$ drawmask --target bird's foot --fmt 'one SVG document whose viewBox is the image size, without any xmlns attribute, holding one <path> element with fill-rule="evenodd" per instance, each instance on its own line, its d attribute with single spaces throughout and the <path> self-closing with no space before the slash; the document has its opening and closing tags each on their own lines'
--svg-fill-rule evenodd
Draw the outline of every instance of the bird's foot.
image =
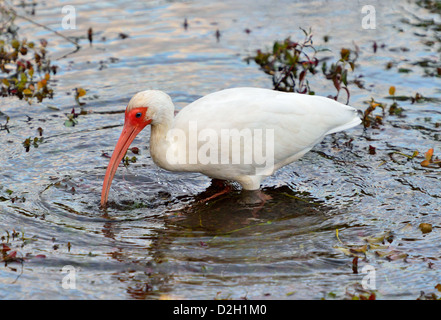
<svg viewBox="0 0 441 320">
<path fill-rule="evenodd" d="M 269 195 L 265 194 L 263 191 L 259 190 L 255 190 L 249 191 L 246 190 L 242 191 L 242 200 L 241 202 L 246 205 L 251 206 L 253 209 L 252 214 L 255 218 L 256 217 L 258 212 L 263 208 L 266 202 L 267 201 L 272 199 L 273 198 Z"/>
<path fill-rule="evenodd" d="M 241 201 L 243 204 L 250 205 L 258 205 L 265 204 L 265 202 L 272 199 L 273 198 L 269 195 L 265 194 L 263 191 L 259 190 L 243 190 L 242 193 L 242 197 Z"/>
</svg>

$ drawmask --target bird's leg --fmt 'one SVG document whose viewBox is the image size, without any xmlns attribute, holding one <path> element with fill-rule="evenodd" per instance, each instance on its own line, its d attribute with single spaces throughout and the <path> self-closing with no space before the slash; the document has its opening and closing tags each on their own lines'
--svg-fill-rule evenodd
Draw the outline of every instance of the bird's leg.
<svg viewBox="0 0 441 320">
<path fill-rule="evenodd" d="M 199 201 L 201 203 L 205 203 L 218 197 L 231 191 L 232 190 L 232 186 L 225 181 L 223 180 L 216 179 L 212 179 L 210 187 L 206 190 L 212 189 L 216 190 L 220 190 L 207 198 L 205 198 Z"/>
<path fill-rule="evenodd" d="M 242 197 L 241 202 L 247 205 L 255 205 L 264 203 L 267 201 L 272 199 L 273 198 L 269 195 L 265 194 L 263 191 L 259 190 L 242 190 L 242 194 L 241 192 Z"/>
<path fill-rule="evenodd" d="M 243 203 L 247 205 L 254 206 L 252 213 L 253 217 L 256 217 L 258 212 L 263 208 L 266 202 L 267 201 L 272 199 L 273 198 L 269 195 L 265 194 L 263 191 L 259 190 L 253 190 L 251 191 L 247 190 L 243 190 L 242 193 L 243 198 L 242 199 Z"/>
</svg>

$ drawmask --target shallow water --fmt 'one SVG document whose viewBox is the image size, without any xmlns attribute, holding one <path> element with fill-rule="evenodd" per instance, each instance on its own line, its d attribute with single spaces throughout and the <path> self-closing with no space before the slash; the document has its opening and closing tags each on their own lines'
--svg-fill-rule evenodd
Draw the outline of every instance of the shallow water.
<svg viewBox="0 0 441 320">
<path fill-rule="evenodd" d="M 366 274 L 360 271 L 367 265 L 375 268 L 376 299 L 417 299 L 422 291 L 432 294 L 440 280 L 440 168 L 423 168 L 420 163 L 429 147 L 439 156 L 441 148 L 440 135 L 439 78 L 426 76 L 426 70 L 416 63 L 424 58 L 439 64 L 439 47 L 422 44 L 437 33 L 430 28 L 417 26 L 418 18 L 439 20 L 439 16 L 411 1 L 375 1 L 377 29 L 361 29 L 361 3 L 341 1 L 278 1 L 276 5 L 267 1 L 232 1 L 214 2 L 196 1 L 104 2 L 70 1 L 77 13 L 77 30 L 63 30 L 60 23 L 62 16 L 60 2 L 48 0 L 36 6 L 35 20 L 68 36 L 80 37 L 81 50 L 73 53 L 74 47 L 64 39 L 22 20 L 18 20 L 22 34 L 30 38 L 47 37 L 52 61 L 58 66 L 54 99 L 30 105 L 15 98 L 1 98 L 0 123 L 9 115 L 9 133 L 0 130 L 0 197 L 0 223 L 3 240 L 24 259 L 22 263 L 2 264 L 0 268 L 0 297 L 4 299 L 132 299 L 182 298 L 187 299 L 291 299 L 350 298 L 361 293 L 360 286 Z M 118 169 L 111 190 L 109 207 L 105 212 L 99 208 L 102 181 L 108 160 L 102 153 L 111 153 L 121 131 L 124 107 L 135 92 L 151 88 L 160 89 L 170 94 L 178 110 L 201 96 L 224 88 L 242 86 L 271 87 L 271 79 L 253 63 L 248 64 L 243 60 L 257 49 L 268 47 L 276 40 L 303 37 L 299 27 L 314 29 L 315 45 L 332 49 L 324 56 L 337 57 L 341 47 L 360 47 L 360 55 L 354 75 L 362 75 L 365 89 L 350 85 L 352 106 L 364 111 L 370 98 L 390 104 L 388 88 L 396 85 L 398 95 L 413 96 L 417 93 L 436 99 L 419 102 L 400 101 L 404 117 L 387 116 L 380 128 L 363 130 L 362 126 L 330 136 L 298 162 L 283 168 L 264 182 L 263 192 L 272 198 L 262 206 L 248 204 L 247 194 L 236 190 L 204 205 L 198 201 L 209 193 L 210 180 L 198 174 L 171 173 L 155 167 L 148 151 L 149 130 L 140 134 L 132 145 L 140 148 L 136 163 Z M 77 87 L 87 88 L 84 110 L 90 113 L 78 117 L 76 127 L 66 127 L 64 123 L 75 104 L 72 91 Z M 316 75 L 310 81 L 317 94 L 326 95 L 335 93 L 331 83 Z M 63 289 L 64 266 L 73 266 L 76 278 L 76 289 Z M 354 255 L 347 250 L 367 244 L 367 238 L 372 243 L 358 261 L 358 275 L 352 271 Z M 43 128 L 44 142 L 26 152 L 21 143 L 27 138 L 37 136 L 39 127 Z M 420 223 L 432 223 L 433 232 L 423 234 L 418 228 Z M 89 46 L 86 36 L 89 26 L 95 31 L 93 45 Z M 411 161 L 394 151 L 411 155 L 416 150 L 421 155 Z M 411 73 L 400 73 L 397 68 L 411 68 Z M 368 152 L 369 144 L 377 149 L 375 155 Z M 374 41 L 380 46 L 375 54 L 372 48 Z M 185 17 L 190 25 L 186 31 L 183 27 Z M 383 243 L 373 240 L 386 234 Z M 388 62 L 394 62 L 390 71 L 385 67 Z M 331 36 L 329 42 L 322 41 L 325 35 Z M 221 35 L 218 41 L 215 35 L 217 28 Z M 122 40 L 120 32 L 129 36 Z"/>
</svg>

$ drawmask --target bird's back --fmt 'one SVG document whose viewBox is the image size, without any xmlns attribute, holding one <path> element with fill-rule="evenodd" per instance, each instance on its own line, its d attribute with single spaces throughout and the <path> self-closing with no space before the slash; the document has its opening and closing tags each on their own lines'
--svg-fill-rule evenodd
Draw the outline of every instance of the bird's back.
<svg viewBox="0 0 441 320">
<path fill-rule="evenodd" d="M 179 112 L 174 121 L 174 128 L 181 130 L 190 138 L 191 129 L 189 123 L 199 133 L 206 131 L 221 136 L 222 132 L 234 131 L 245 132 L 250 131 L 255 139 L 252 145 L 243 145 L 240 152 L 251 152 L 256 143 L 267 144 L 266 138 L 272 135 L 273 142 L 274 170 L 299 158 L 324 138 L 325 135 L 347 129 L 357 125 L 361 122 L 356 109 L 324 97 L 292 93 L 281 92 L 267 89 L 253 88 L 235 88 L 220 91 L 207 95 L 188 105 Z M 220 169 L 218 164 L 209 164 L 204 165 L 202 173 L 209 175 L 207 172 L 230 172 L 230 176 L 242 174 L 251 174 L 255 169 L 255 165 L 241 163 Z M 212 147 L 220 149 L 220 141 L 206 139 L 198 142 L 198 148 L 207 143 L 212 143 Z M 263 132 L 262 137 L 259 132 Z"/>
</svg>

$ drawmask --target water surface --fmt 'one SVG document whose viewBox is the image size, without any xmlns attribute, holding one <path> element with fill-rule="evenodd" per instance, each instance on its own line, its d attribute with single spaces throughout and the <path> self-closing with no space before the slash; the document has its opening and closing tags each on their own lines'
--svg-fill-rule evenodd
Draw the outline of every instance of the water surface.
<svg viewBox="0 0 441 320">
<path fill-rule="evenodd" d="M 416 5 L 415 1 L 374 1 L 377 25 L 375 30 L 361 29 L 361 3 L 342 1 L 278 1 L 277 5 L 267 1 L 166 1 L 130 2 L 124 1 L 94 2 L 75 0 L 64 3 L 49 0 L 36 6 L 34 20 L 79 40 L 81 49 L 73 53 L 74 45 L 48 31 L 18 18 L 21 33 L 29 38 L 47 38 L 53 63 L 58 65 L 54 99 L 30 105 L 15 98 L 2 98 L 0 105 L 0 123 L 9 115 L 9 132 L 0 131 L 0 193 L 6 200 L 0 202 L 0 222 L 3 241 L 24 258 L 23 262 L 3 264 L 0 268 L 0 297 L 4 299 L 156 299 L 171 298 L 194 299 L 290 299 L 351 298 L 362 293 L 363 267 L 367 265 L 375 267 L 376 299 L 417 299 L 422 291 L 432 294 L 440 281 L 440 168 L 422 168 L 423 154 L 431 147 L 439 157 L 441 113 L 436 99 L 413 103 L 409 100 L 399 102 L 404 109 L 403 116 L 387 116 L 380 128 L 364 130 L 362 126 L 330 136 L 299 161 L 283 168 L 264 182 L 263 192 L 273 198 L 261 206 L 248 204 L 245 194 L 237 190 L 205 204 L 198 201 L 210 193 L 210 179 L 198 174 L 166 172 L 154 165 L 148 150 L 149 129 L 142 132 L 132 145 L 140 149 L 136 163 L 119 168 L 112 185 L 109 208 L 105 211 L 99 208 L 102 181 L 108 160 L 102 153 L 111 153 L 122 128 L 124 108 L 133 94 L 146 89 L 160 89 L 170 94 L 178 110 L 202 95 L 228 87 L 249 86 L 271 88 L 271 79 L 245 58 L 259 49 L 270 48 L 273 42 L 288 37 L 303 39 L 301 28 L 313 28 L 316 46 L 332 49 L 323 55 L 335 59 L 342 47 L 359 47 L 360 55 L 354 76 L 362 75 L 363 89 L 350 84 L 350 104 L 363 111 L 371 98 L 388 103 L 388 88 L 394 84 L 398 95 L 440 98 L 439 78 L 431 76 L 417 62 L 425 59 L 439 63 L 438 47 L 424 45 L 425 40 L 435 38 L 433 28 L 417 26 L 419 19 L 440 19 L 437 14 Z M 86 88 L 84 109 L 89 114 L 79 116 L 77 126 L 65 127 L 66 114 L 77 107 L 72 92 L 78 87 Z M 63 30 L 61 7 L 66 4 L 73 5 L 77 12 L 76 30 Z M 333 84 L 317 75 L 309 81 L 318 95 L 334 94 Z M 66 289 L 62 287 L 65 266 L 74 266 L 76 273 L 76 289 Z M 21 143 L 27 138 L 37 136 L 39 126 L 43 129 L 44 142 L 26 152 Z M 358 274 L 353 272 L 354 253 L 348 250 L 366 245 L 368 239 L 374 243 L 359 255 Z M 434 231 L 424 234 L 418 228 L 420 223 L 431 223 Z M 421 155 L 411 161 L 394 151 L 411 155 L 416 150 Z M 93 45 L 89 45 L 86 35 L 90 26 L 94 32 Z M 413 72 L 399 73 L 398 68 L 410 68 Z M 369 154 L 369 144 L 377 149 L 375 154 Z M 377 53 L 372 49 L 375 41 L 379 46 Z"/>
</svg>

